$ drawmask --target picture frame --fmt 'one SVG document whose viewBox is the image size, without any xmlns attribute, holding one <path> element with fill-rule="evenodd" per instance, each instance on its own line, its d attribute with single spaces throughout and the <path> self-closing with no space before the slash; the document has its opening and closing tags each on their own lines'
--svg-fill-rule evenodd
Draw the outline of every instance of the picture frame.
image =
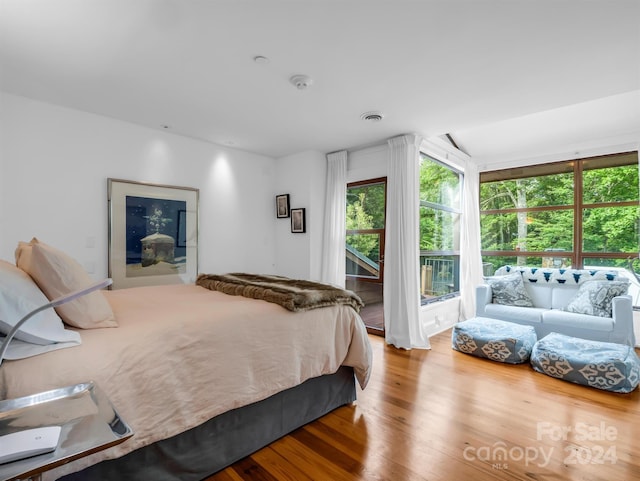
<svg viewBox="0 0 640 481">
<path fill-rule="evenodd" d="M 276 196 L 276 218 L 288 218 L 290 215 L 290 198 L 289 194 L 281 194 Z"/>
<path fill-rule="evenodd" d="M 195 188 L 156 184 L 109 178 L 107 183 L 108 211 L 108 274 L 112 279 L 112 289 L 169 284 L 183 284 L 195 282 L 198 272 L 198 206 L 199 190 Z"/>
<path fill-rule="evenodd" d="M 291 233 L 305 233 L 306 229 L 305 208 L 296 208 L 291 210 Z"/>
</svg>

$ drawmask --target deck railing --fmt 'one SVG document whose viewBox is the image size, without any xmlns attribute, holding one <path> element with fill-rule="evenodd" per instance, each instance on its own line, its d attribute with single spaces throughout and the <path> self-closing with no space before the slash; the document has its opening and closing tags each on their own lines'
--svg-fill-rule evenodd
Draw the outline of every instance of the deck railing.
<svg viewBox="0 0 640 481">
<path fill-rule="evenodd" d="M 421 296 L 429 298 L 434 297 L 438 297 L 453 293 L 459 290 L 459 281 L 457 265 L 459 261 L 457 256 L 436 257 L 432 256 L 420 256 L 421 292 Z"/>
</svg>

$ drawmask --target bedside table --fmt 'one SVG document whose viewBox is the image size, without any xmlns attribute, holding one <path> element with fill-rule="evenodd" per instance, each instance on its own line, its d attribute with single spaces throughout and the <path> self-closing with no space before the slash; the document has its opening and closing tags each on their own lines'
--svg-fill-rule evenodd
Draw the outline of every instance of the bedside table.
<svg viewBox="0 0 640 481">
<path fill-rule="evenodd" d="M 58 445 L 54 451 L 0 465 L 0 481 L 23 480 L 38 480 L 44 472 L 77 459 L 126 441 L 133 435 L 133 431 L 120 417 L 107 397 L 93 381 L 79 384 L 36 394 L 19 398 L 0 401 L 0 436 L 34 428 L 49 426 L 60 426 L 61 430 Z"/>
</svg>

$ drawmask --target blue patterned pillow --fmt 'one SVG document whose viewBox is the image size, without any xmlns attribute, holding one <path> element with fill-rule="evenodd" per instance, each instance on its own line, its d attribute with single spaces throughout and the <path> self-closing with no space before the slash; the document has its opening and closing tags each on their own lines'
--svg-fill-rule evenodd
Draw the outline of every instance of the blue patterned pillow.
<svg viewBox="0 0 640 481">
<path fill-rule="evenodd" d="M 598 281 L 595 280 L 582 283 L 576 295 L 564 309 L 565 311 L 603 317 L 612 317 L 612 301 L 614 297 L 621 295 L 626 294 L 629 286 L 628 280 L 610 281 Z"/>
<path fill-rule="evenodd" d="M 485 282 L 492 288 L 492 302 L 498 304 L 526 307 L 533 307 L 533 303 L 525 288 L 520 272 L 508 275 L 502 276 L 486 277 Z"/>
</svg>

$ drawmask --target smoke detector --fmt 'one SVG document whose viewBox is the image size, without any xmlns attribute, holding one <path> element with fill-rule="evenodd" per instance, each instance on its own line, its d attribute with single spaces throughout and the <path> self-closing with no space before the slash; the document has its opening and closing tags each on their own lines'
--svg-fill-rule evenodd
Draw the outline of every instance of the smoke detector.
<svg viewBox="0 0 640 481">
<path fill-rule="evenodd" d="M 385 115 L 381 112 L 377 111 L 369 111 L 371 112 L 367 112 L 363 113 L 360 117 L 362 120 L 375 123 L 375 122 L 379 122 L 383 120 L 384 116 Z"/>
<path fill-rule="evenodd" d="M 299 75 L 294 75 L 289 79 L 290 83 L 294 85 L 298 90 L 303 90 L 310 86 L 314 82 L 310 77 L 306 75 L 298 74 Z"/>
</svg>

